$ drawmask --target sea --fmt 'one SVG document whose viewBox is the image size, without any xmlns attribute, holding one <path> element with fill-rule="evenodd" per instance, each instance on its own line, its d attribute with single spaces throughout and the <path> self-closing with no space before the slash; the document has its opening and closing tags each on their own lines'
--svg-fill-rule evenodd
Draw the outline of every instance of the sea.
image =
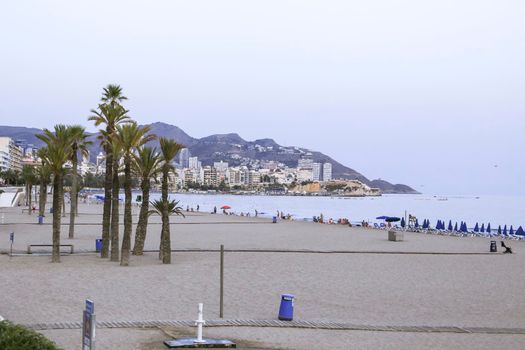
<svg viewBox="0 0 525 350">
<path fill-rule="evenodd" d="M 243 195 L 207 194 L 187 194 L 171 193 L 170 198 L 179 201 L 179 205 L 184 209 L 196 210 L 198 204 L 200 211 L 211 212 L 216 206 L 218 213 L 222 212 L 221 207 L 226 206 L 232 207 L 228 211 L 236 213 L 250 213 L 253 217 L 256 209 L 260 217 L 271 217 L 276 216 L 278 211 L 289 215 L 296 220 L 311 220 L 315 216 L 323 215 L 325 220 L 332 219 L 346 218 L 353 223 L 359 223 L 364 220 L 370 223 L 382 223 L 377 217 L 386 216 L 404 217 L 409 214 L 417 217 L 420 223 L 425 219 L 429 219 L 433 227 L 438 220 L 452 223 L 464 221 L 470 229 L 477 224 L 490 224 L 493 230 L 499 226 L 512 225 L 516 230 L 520 225 L 525 227 L 525 196 L 504 196 L 484 195 L 476 196 L 454 195 L 425 195 L 389 194 L 378 197 L 342 197 L 288 196 Z M 160 193 L 151 193 L 151 200 L 160 198 Z M 136 191 L 134 198 L 141 193 Z"/>
</svg>

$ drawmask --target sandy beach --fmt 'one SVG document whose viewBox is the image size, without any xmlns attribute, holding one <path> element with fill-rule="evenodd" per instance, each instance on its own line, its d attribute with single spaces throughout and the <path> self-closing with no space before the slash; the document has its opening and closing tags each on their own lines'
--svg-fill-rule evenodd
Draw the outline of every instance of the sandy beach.
<svg viewBox="0 0 525 350">
<path fill-rule="evenodd" d="M 296 294 L 294 318 L 298 320 L 336 322 L 375 326 L 525 328 L 525 297 L 522 292 L 525 287 L 525 241 L 509 241 L 516 254 L 487 254 L 490 239 L 450 237 L 406 232 L 404 242 L 388 242 L 386 231 L 336 225 L 324 225 L 305 222 L 281 221 L 273 225 L 270 220 L 261 218 L 189 213 L 186 218 L 172 218 L 172 246 L 174 250 L 172 265 L 161 265 L 154 251 L 131 259 L 131 265 L 125 268 L 94 255 L 95 241 L 100 235 L 102 206 L 82 204 L 74 240 L 67 239 L 67 225 L 62 226 L 62 244 L 74 244 L 76 253 L 62 256 L 61 264 L 51 264 L 49 255 L 24 255 L 28 244 L 51 243 L 50 215 L 44 225 L 36 225 L 37 215 L 21 214 L 21 208 L 2 208 L 5 223 L 0 226 L 1 296 L 0 315 L 14 322 L 25 324 L 80 321 L 84 300 L 88 298 L 95 300 L 97 321 L 195 320 L 197 303 L 203 302 L 205 320 L 219 319 L 219 252 L 198 250 L 217 250 L 222 243 L 227 250 L 225 257 L 225 319 L 254 320 L 275 320 L 281 293 Z M 525 334 L 474 334 L 432 333 L 244 327 L 205 328 L 205 335 L 238 340 L 240 348 L 265 349 L 339 349 L 356 348 L 419 349 L 428 347 L 447 349 L 521 349 L 525 343 Z M 193 335 L 194 328 L 162 329 L 101 329 L 97 331 L 97 349 L 163 349 L 162 341 L 170 338 L 169 333 Z M 41 331 L 66 349 L 79 349 L 80 330 L 58 329 Z M 151 217 L 145 249 L 159 249 L 160 217 Z M 8 257 L 10 232 L 15 232 L 14 257 Z"/>
</svg>

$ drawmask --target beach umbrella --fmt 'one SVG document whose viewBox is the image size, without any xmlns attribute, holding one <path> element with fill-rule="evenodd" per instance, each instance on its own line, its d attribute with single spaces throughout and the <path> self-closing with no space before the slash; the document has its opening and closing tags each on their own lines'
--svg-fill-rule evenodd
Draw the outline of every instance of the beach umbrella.
<svg viewBox="0 0 525 350">
<path fill-rule="evenodd" d="M 509 235 L 512 236 L 514 235 L 514 232 L 512 224 L 510 227 Z"/>
<path fill-rule="evenodd" d="M 403 218 L 401 218 L 401 223 L 400 224 L 402 228 L 405 228 L 406 224 L 405 219 Z"/>
<path fill-rule="evenodd" d="M 519 227 L 516 232 L 516 235 L 521 236 L 525 236 L 525 232 L 522 227 L 523 226 L 519 226 Z"/>
<path fill-rule="evenodd" d="M 388 216 L 380 216 L 375 218 L 378 220 L 385 220 L 389 218 Z"/>
<path fill-rule="evenodd" d="M 479 232 L 479 226 L 477 222 L 476 223 L 474 228 L 474 232 Z"/>
<path fill-rule="evenodd" d="M 231 209 L 231 206 L 227 205 L 223 205 L 220 209 Z"/>
<path fill-rule="evenodd" d="M 463 225 L 462 232 L 464 232 L 464 233 L 468 232 L 468 230 L 466 222 L 464 222 Z"/>
<path fill-rule="evenodd" d="M 509 235 L 507 233 L 507 225 L 504 225 L 503 234 L 505 236 Z"/>
<path fill-rule="evenodd" d="M 419 225 L 418 220 L 416 217 L 415 226 L 414 224 L 415 228 L 419 228 Z"/>
<path fill-rule="evenodd" d="M 438 220 L 435 227 L 437 231 L 438 230 L 441 229 L 441 222 L 442 221 Z"/>
<path fill-rule="evenodd" d="M 453 229 L 452 223 L 450 219 L 449 222 L 448 227 L 448 231 L 452 231 Z"/>
<path fill-rule="evenodd" d="M 384 220 L 387 222 L 396 222 L 402 220 L 398 217 L 388 217 Z"/>
<path fill-rule="evenodd" d="M 454 231 L 456 231 L 457 233 L 458 229 L 458 223 L 456 222 L 454 227 Z"/>
<path fill-rule="evenodd" d="M 498 226 L 497 234 L 499 235 L 503 234 L 502 233 L 501 225 Z"/>
<path fill-rule="evenodd" d="M 491 227 L 490 223 L 488 223 L 486 231 L 487 231 L 487 233 L 491 234 Z"/>
<path fill-rule="evenodd" d="M 480 232 L 484 233 L 485 231 L 485 227 L 483 222 L 481 226 Z"/>
</svg>

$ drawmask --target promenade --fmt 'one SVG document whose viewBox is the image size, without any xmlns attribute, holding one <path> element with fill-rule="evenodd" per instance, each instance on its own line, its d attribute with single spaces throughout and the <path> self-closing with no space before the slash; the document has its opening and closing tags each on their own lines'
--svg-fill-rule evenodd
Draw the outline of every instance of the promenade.
<svg viewBox="0 0 525 350">
<path fill-rule="evenodd" d="M 75 254 L 62 256 L 61 264 L 51 264 L 49 255 L 25 254 L 28 244 L 51 243 L 51 216 L 45 217 L 45 225 L 36 225 L 37 215 L 21 214 L 21 208 L 1 208 L 5 223 L 0 225 L 0 296 L 0 315 L 14 322 L 31 325 L 66 349 L 80 349 L 80 331 L 76 325 L 81 319 L 84 299 L 95 300 L 97 319 L 102 325 L 97 331 L 97 349 L 164 349 L 163 341 L 173 335 L 195 334 L 188 321 L 195 320 L 198 302 L 203 302 L 205 320 L 219 320 L 219 246 L 225 245 L 225 292 L 224 319 L 213 327 L 205 327 L 205 336 L 227 338 L 237 341 L 242 349 L 419 349 L 423 348 L 460 349 L 522 349 L 525 342 L 525 257 L 525 242 L 509 241 L 516 254 L 488 254 L 490 239 L 450 237 L 406 232 L 404 242 L 388 242 L 386 231 L 336 225 L 324 225 L 305 222 L 281 221 L 273 225 L 270 219 L 190 212 L 186 218 L 172 217 L 171 235 L 174 252 L 172 265 L 161 265 L 155 252 L 147 252 L 141 257 L 132 256 L 129 268 L 101 259 L 94 253 L 95 239 L 100 237 L 102 205 L 81 204 L 76 227 L 76 239 L 67 239 L 68 217 L 63 219 L 61 244 L 75 244 Z M 275 323 L 281 293 L 296 294 L 294 324 Z M 157 250 L 159 245 L 160 217 L 151 216 L 146 250 Z M 10 231 L 15 233 L 14 256 L 8 257 Z M 50 252 L 50 248 L 34 248 L 35 252 Z"/>
</svg>

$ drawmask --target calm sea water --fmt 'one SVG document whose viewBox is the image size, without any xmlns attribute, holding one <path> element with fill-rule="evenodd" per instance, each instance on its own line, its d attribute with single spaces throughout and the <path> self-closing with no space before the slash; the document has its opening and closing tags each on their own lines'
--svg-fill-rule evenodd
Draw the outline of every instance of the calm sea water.
<svg viewBox="0 0 525 350">
<path fill-rule="evenodd" d="M 405 210 L 418 218 L 421 223 L 423 219 L 430 219 L 433 227 L 438 219 L 455 222 L 466 221 L 469 227 L 474 227 L 476 222 L 486 224 L 490 222 L 493 229 L 500 225 L 513 225 L 515 230 L 520 225 L 525 226 L 525 196 L 466 196 L 442 195 L 438 196 L 424 195 L 384 195 L 380 197 L 351 198 L 329 197 L 254 196 L 226 195 L 183 194 L 171 194 L 171 198 L 178 200 L 183 208 L 200 206 L 201 211 L 211 212 L 215 205 L 220 213 L 219 207 L 229 204 L 234 212 L 250 212 L 253 216 L 256 209 L 263 216 L 273 217 L 279 211 L 290 214 L 296 219 L 310 219 L 321 214 L 327 219 L 347 218 L 353 222 L 358 222 L 365 220 L 371 222 L 380 222 L 374 218 L 384 215 L 401 217 L 405 215 Z M 154 199 L 161 197 L 157 192 L 150 197 Z"/>
</svg>

